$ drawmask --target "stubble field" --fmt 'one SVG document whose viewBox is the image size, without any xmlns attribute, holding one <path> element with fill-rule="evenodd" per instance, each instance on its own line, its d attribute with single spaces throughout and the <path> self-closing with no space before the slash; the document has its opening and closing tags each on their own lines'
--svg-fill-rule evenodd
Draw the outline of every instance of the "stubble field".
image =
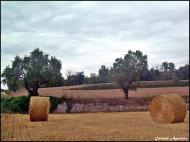
<svg viewBox="0 0 190 142">
<path fill-rule="evenodd" d="M 114 112 L 110 113 L 89 113 L 67 114 L 49 114 L 49 120 L 46 122 L 29 122 L 29 114 L 1 114 L 1 141 L 18 141 L 22 140 L 27 141 L 58 141 L 71 140 L 92 141 L 90 140 L 115 141 L 121 140 L 130 141 L 146 140 L 152 141 L 162 139 L 167 140 L 171 139 L 175 140 L 179 138 L 178 140 L 189 140 L 189 117 L 188 112 L 184 122 L 180 123 L 170 124 L 166 124 L 154 123 L 151 118 L 148 112 Z M 87 98 L 96 99 L 94 98 L 108 99 L 110 98 L 115 99 L 124 97 L 122 90 L 118 89 L 94 90 L 69 90 L 63 87 L 56 87 L 52 88 L 40 88 L 38 93 L 42 96 L 65 96 L 68 98 Z M 182 96 L 189 96 L 189 87 L 164 87 L 160 88 L 140 88 L 136 91 L 129 91 L 129 97 L 137 98 L 144 97 L 150 97 L 163 94 L 178 94 Z M 21 89 L 15 93 L 13 91 L 10 96 L 18 96 L 27 95 L 27 91 L 25 89 Z"/>
<path fill-rule="evenodd" d="M 148 112 L 118 112 L 116 113 L 94 113 L 72 114 L 50 114 L 48 122 L 29 122 L 29 115 L 25 114 L 1 114 L 1 141 L 19 141 L 21 140 L 34 141 L 32 140 L 39 141 L 78 140 L 86 141 L 95 140 L 104 140 L 102 141 L 111 140 L 124 140 L 128 141 L 133 140 L 148 140 L 152 141 L 160 138 L 165 138 L 169 139 L 180 138 L 183 140 L 190 140 L 188 135 L 189 131 L 189 115 L 187 114 L 184 123 L 166 124 L 154 123 L 151 119 Z"/>
<path fill-rule="evenodd" d="M 39 94 L 43 96 L 65 96 L 69 98 L 71 97 L 76 98 L 117 98 L 124 97 L 124 95 L 121 89 L 114 89 L 96 90 L 67 90 L 63 87 L 54 87 L 50 88 L 39 88 Z M 182 96 L 188 96 L 189 94 L 189 88 L 188 86 L 186 87 L 169 87 L 151 88 L 138 88 L 137 91 L 129 91 L 129 97 L 147 97 L 159 95 L 164 94 L 178 94 Z M 17 93 L 13 92 L 10 94 L 13 96 L 19 96 L 26 95 L 28 94 L 26 90 L 24 89 L 22 89 L 16 92 Z"/>
</svg>

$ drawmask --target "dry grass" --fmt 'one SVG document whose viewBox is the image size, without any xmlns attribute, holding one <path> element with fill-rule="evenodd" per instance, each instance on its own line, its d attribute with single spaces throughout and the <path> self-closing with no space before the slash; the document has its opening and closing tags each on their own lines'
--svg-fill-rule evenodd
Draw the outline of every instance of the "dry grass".
<svg viewBox="0 0 190 142">
<path fill-rule="evenodd" d="M 49 97 L 31 97 L 30 100 L 29 113 L 30 117 L 30 121 L 46 121 L 48 120 L 49 108 L 50 106 Z"/>
<path fill-rule="evenodd" d="M 149 107 L 150 113 L 152 118 L 155 122 L 164 123 L 168 123 L 183 122 L 186 114 L 187 112 L 186 104 L 181 96 L 177 94 L 165 94 L 163 95 L 157 96 L 150 102 Z"/>
<path fill-rule="evenodd" d="M 122 90 L 118 89 L 99 90 L 63 90 L 64 87 L 54 87 L 52 88 L 40 88 L 39 90 L 39 94 L 43 96 L 62 96 L 64 95 L 68 97 L 73 97 L 78 98 L 76 97 L 87 98 L 111 98 L 124 97 Z M 181 96 L 185 96 L 189 95 L 189 87 L 166 87 L 162 88 L 138 88 L 136 92 L 134 91 L 129 91 L 129 97 L 147 97 L 159 95 L 164 94 L 180 94 Z M 14 93 L 12 91 L 11 95 L 14 96 L 19 96 L 26 95 L 28 94 L 26 90 L 24 89 L 22 89 Z"/>
<path fill-rule="evenodd" d="M 155 137 L 176 138 L 182 137 L 188 140 L 189 127 L 188 129 L 189 121 L 189 116 L 188 113 L 183 123 L 167 124 L 159 124 L 152 121 L 148 112 L 126 112 L 122 113 L 96 113 L 74 114 L 49 114 L 49 121 L 45 122 L 29 122 L 29 115 L 13 114 L 1 114 L 1 140 L 5 141 L 7 140 L 11 141 L 28 140 L 42 141 L 69 140 L 105 140 L 124 140 L 128 141 L 133 140 L 155 140 Z"/>
</svg>

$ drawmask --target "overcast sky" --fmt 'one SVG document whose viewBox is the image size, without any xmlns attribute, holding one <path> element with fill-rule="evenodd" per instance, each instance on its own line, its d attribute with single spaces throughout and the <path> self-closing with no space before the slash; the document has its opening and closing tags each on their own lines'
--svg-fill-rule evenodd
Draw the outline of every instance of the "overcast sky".
<svg viewBox="0 0 190 142">
<path fill-rule="evenodd" d="M 111 66 L 116 58 L 124 56 L 128 50 L 141 50 L 143 53 L 148 55 L 148 62 L 149 68 L 162 63 L 163 61 L 174 62 L 177 68 L 182 65 L 188 64 L 189 60 L 189 2 L 185 1 L 167 2 L 138 2 L 140 1 L 131 2 L 127 1 L 123 2 L 112 1 L 108 2 L 52 2 L 33 2 L 29 1 L 21 2 L 15 2 L 1 2 L 1 73 L 6 66 L 11 64 L 11 60 L 17 55 L 21 56 L 28 55 L 36 47 L 38 47 L 51 56 L 55 56 L 62 61 L 62 68 L 61 72 L 65 75 L 66 71 L 70 70 L 75 71 L 84 71 L 87 76 L 92 72 L 97 73 L 101 65 Z"/>
</svg>

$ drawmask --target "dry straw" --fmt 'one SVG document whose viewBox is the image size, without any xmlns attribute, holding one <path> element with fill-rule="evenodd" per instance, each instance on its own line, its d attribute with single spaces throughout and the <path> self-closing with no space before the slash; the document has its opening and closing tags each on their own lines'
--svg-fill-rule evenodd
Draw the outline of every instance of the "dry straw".
<svg viewBox="0 0 190 142">
<path fill-rule="evenodd" d="M 49 97 L 31 97 L 30 100 L 29 113 L 30 117 L 30 121 L 46 121 L 48 120 L 49 108 L 50 106 Z"/>
<path fill-rule="evenodd" d="M 186 104 L 181 96 L 176 94 L 168 94 L 164 95 L 161 95 L 156 97 L 150 102 L 149 107 L 150 114 L 153 120 L 154 121 L 160 123 L 168 123 L 183 122 L 186 114 L 187 112 Z"/>
</svg>

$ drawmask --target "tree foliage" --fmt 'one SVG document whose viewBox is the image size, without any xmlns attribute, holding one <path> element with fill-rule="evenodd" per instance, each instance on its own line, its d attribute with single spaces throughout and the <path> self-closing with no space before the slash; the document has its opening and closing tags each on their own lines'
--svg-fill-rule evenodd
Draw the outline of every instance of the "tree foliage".
<svg viewBox="0 0 190 142">
<path fill-rule="evenodd" d="M 61 72 L 60 74 L 61 66 L 61 61 L 57 60 L 54 56 L 49 59 L 49 55 L 44 53 L 43 51 L 38 48 L 36 48 L 31 52 L 29 56 L 25 56 L 23 59 L 18 56 L 15 57 L 11 67 L 7 66 L 3 72 L 2 75 L 3 79 L 3 83 L 8 85 L 9 89 L 13 90 L 12 85 L 15 90 L 17 90 L 19 85 L 22 84 L 28 91 L 30 95 L 38 95 L 38 89 L 41 85 L 49 83 L 53 80 L 54 77 L 59 78 L 61 78 Z"/>
<path fill-rule="evenodd" d="M 104 65 L 103 64 L 99 70 L 99 74 L 100 82 L 103 83 L 108 83 L 110 80 L 110 75 L 109 68 L 108 68 Z"/>
<path fill-rule="evenodd" d="M 175 67 L 174 63 L 170 62 L 169 64 L 166 60 L 165 62 L 163 62 L 161 66 L 162 70 L 162 71 L 167 72 L 171 72 L 175 71 Z"/>
<path fill-rule="evenodd" d="M 141 74 L 140 79 L 142 81 L 155 81 L 160 79 L 160 71 L 158 69 L 152 68 L 150 70 L 146 70 Z"/>
<path fill-rule="evenodd" d="M 13 67 L 7 66 L 6 67 L 1 75 L 3 79 L 2 78 L 2 82 L 3 84 L 7 84 L 7 85 L 10 91 L 11 90 L 16 92 L 16 90 L 18 90 L 22 85 L 23 81 L 19 79 L 19 73 L 16 71 L 21 67 L 20 63 L 21 65 L 22 60 L 19 56 L 15 56 L 14 61 L 13 59 L 12 64 L 11 66 Z"/>
<path fill-rule="evenodd" d="M 140 79 L 140 75 L 145 71 L 148 69 L 147 59 L 147 55 L 143 55 L 143 53 L 142 52 L 138 50 L 134 52 L 133 53 L 130 49 L 128 52 L 129 53 L 125 55 L 124 58 L 117 58 L 113 64 L 113 66 L 111 69 L 111 70 L 113 77 L 114 81 L 121 87 L 124 92 L 127 99 L 128 99 L 128 93 L 129 89 L 133 89 L 131 84 L 134 82 L 141 80 Z"/>
<path fill-rule="evenodd" d="M 89 78 L 87 80 L 88 83 L 92 84 L 96 84 L 100 83 L 100 77 L 94 73 L 91 73 Z"/>
<path fill-rule="evenodd" d="M 66 77 L 67 75 L 67 79 L 65 81 L 65 85 L 80 85 L 84 83 L 85 81 L 85 77 L 84 72 L 79 72 L 73 73 L 75 72 L 68 71 Z"/>
<path fill-rule="evenodd" d="M 188 80 L 189 78 L 189 65 L 184 65 L 186 66 L 182 66 L 178 69 L 177 73 L 177 77 L 182 80 Z"/>
</svg>

